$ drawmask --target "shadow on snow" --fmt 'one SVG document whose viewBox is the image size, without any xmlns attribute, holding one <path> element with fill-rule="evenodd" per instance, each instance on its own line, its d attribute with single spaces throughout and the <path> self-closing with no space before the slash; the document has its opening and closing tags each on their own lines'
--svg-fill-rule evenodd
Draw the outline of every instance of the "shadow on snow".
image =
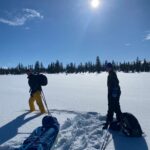
<svg viewBox="0 0 150 150">
<path fill-rule="evenodd" d="M 26 119 L 24 119 L 27 114 L 29 114 L 29 112 L 27 112 L 19 116 L 15 119 L 5 125 L 0 128 L 0 145 L 4 143 L 17 135 L 18 131 L 18 128 L 22 126 L 22 125 L 35 118 L 39 116 L 40 115 L 35 115 Z"/>
<path fill-rule="evenodd" d="M 114 146 L 115 150 L 148 150 L 148 147 L 146 141 L 144 137 L 136 137 L 138 138 L 134 137 L 127 137 L 122 134 L 120 134 L 120 133 L 116 131 L 110 131 L 112 130 L 108 131 L 112 134 L 112 138 L 114 143 Z"/>
</svg>

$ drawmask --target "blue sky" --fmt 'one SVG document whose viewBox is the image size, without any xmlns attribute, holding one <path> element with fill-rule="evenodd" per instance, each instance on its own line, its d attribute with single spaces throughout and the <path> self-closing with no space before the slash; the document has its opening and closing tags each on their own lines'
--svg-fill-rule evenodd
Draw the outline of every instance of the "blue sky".
<svg viewBox="0 0 150 150">
<path fill-rule="evenodd" d="M 74 62 L 76 63 L 88 61 L 95 61 L 96 56 L 99 56 L 102 61 L 106 60 L 111 61 L 111 60 L 120 61 L 131 61 L 137 58 L 150 60 L 150 0 L 100 0 L 100 5 L 96 8 L 91 8 L 91 0 L 17 0 L 0 0 L 0 67 L 11 66 L 15 66 L 20 62 L 24 64 L 24 65 L 33 64 L 38 60 L 42 62 L 45 66 L 51 62 L 57 60 L 57 59 L 64 63 Z"/>
</svg>

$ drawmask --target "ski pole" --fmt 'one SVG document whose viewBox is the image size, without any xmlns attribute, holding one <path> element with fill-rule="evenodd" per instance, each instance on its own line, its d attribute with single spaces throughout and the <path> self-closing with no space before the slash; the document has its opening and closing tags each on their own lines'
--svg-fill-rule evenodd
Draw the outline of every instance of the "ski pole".
<svg viewBox="0 0 150 150">
<path fill-rule="evenodd" d="M 42 98 L 45 104 L 47 111 L 48 115 L 52 116 L 52 115 L 49 110 L 48 107 L 45 96 L 43 90 L 42 91 Z"/>
<path fill-rule="evenodd" d="M 108 129 L 109 131 L 109 128 L 110 124 L 107 129 L 105 134 L 103 144 L 102 142 L 101 150 L 105 150 L 107 146 L 109 139 L 110 135 Z"/>
</svg>

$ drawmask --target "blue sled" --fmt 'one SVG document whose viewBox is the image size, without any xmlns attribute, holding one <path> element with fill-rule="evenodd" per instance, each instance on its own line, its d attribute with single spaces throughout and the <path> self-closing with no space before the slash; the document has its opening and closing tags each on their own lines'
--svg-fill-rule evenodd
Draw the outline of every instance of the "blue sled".
<svg viewBox="0 0 150 150">
<path fill-rule="evenodd" d="M 37 127 L 31 134 L 23 143 L 23 145 L 17 150 L 50 150 L 52 147 L 57 137 L 59 130 L 60 125 L 59 124 L 56 118 L 51 116 L 45 116 L 42 120 L 42 125 L 41 127 Z"/>
</svg>

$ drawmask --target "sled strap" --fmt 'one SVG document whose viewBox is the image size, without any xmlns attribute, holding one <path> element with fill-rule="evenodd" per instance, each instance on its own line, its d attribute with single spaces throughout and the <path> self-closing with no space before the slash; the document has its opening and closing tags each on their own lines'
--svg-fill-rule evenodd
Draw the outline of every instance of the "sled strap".
<svg viewBox="0 0 150 150">
<path fill-rule="evenodd" d="M 42 95 L 41 93 L 42 97 L 42 98 L 46 107 L 48 115 L 52 116 L 52 115 L 49 110 L 48 107 L 45 96 L 43 90 L 41 91 Z"/>
</svg>

